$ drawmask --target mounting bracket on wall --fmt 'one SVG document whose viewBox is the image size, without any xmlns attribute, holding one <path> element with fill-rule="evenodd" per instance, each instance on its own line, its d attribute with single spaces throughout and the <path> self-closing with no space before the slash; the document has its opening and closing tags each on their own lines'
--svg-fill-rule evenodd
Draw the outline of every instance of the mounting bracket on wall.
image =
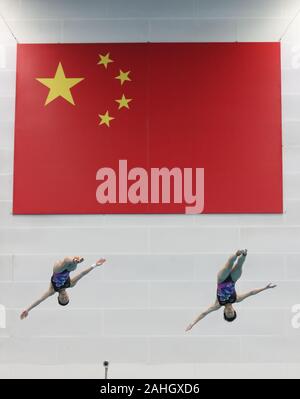
<svg viewBox="0 0 300 399">
<path fill-rule="evenodd" d="M 297 19 L 300 14 L 300 9 L 299 9 L 286 28 L 284 32 L 280 38 L 279 41 L 281 42 L 288 32 L 290 28 L 294 23 Z"/>
<path fill-rule="evenodd" d="M 0 17 L 4 23 L 5 25 L 8 29 L 11 34 L 17 43 L 19 43 L 19 42 L 16 36 L 12 30 L 12 29 L 4 17 L 1 11 L 0 12 Z"/>
</svg>

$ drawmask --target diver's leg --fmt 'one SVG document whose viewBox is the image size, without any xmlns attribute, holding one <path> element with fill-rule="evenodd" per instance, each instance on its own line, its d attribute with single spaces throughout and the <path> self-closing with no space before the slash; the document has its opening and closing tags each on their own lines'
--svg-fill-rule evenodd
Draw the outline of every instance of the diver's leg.
<svg viewBox="0 0 300 399">
<path fill-rule="evenodd" d="M 247 250 L 245 250 L 238 260 L 237 264 L 236 264 L 231 273 L 232 280 L 235 282 L 236 282 L 241 278 L 243 271 L 243 266 L 245 262 L 247 255 Z"/>
<path fill-rule="evenodd" d="M 227 262 L 223 268 L 218 274 L 218 282 L 220 283 L 225 281 L 231 274 L 235 263 L 239 256 L 240 251 L 239 251 L 234 255 L 233 255 L 229 258 Z"/>
</svg>

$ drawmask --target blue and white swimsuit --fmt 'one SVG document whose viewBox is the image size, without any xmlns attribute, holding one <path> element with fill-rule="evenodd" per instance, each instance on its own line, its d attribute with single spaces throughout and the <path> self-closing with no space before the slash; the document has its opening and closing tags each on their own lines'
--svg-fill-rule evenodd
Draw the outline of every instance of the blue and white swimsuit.
<svg viewBox="0 0 300 399">
<path fill-rule="evenodd" d="M 231 276 L 230 276 L 223 282 L 218 284 L 217 294 L 217 298 L 220 305 L 224 306 L 228 304 L 232 304 L 236 302 L 237 300 L 237 295 L 235 285 L 236 283 L 233 281 Z"/>
<path fill-rule="evenodd" d="M 53 287 L 56 292 L 58 292 L 65 289 L 70 287 L 71 283 L 70 276 L 70 272 L 69 270 L 65 270 L 65 271 L 57 273 L 54 273 L 51 279 L 51 282 Z"/>
</svg>

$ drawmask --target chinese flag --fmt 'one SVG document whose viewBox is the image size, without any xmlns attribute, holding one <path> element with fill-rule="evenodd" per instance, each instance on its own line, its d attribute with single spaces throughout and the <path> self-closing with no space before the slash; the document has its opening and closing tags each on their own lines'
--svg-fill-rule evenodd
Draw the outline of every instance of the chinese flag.
<svg viewBox="0 0 300 399">
<path fill-rule="evenodd" d="M 128 168 L 144 168 L 150 176 L 152 168 L 203 168 L 205 172 L 205 213 L 282 213 L 281 67 L 279 43 L 215 44 L 165 44 L 76 44 L 18 45 L 14 188 L 14 214 L 79 214 L 120 213 L 185 213 L 185 204 L 171 203 L 114 203 L 100 204 L 95 196 L 100 182 L 96 180 L 97 171 L 102 168 L 112 168 L 117 174 L 120 160 L 128 160 Z"/>
</svg>

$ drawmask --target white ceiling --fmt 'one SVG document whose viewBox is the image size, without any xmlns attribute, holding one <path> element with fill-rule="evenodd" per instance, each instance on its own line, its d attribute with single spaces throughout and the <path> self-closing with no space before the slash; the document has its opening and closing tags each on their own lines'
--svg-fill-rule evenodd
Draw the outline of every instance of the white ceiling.
<svg viewBox="0 0 300 399">
<path fill-rule="evenodd" d="M 82 35 L 82 31 L 93 29 L 94 33 L 108 39 L 112 32 L 112 40 L 119 41 L 122 37 L 122 29 L 126 38 L 128 34 L 128 41 L 161 40 L 177 40 L 181 37 L 185 40 L 207 41 L 211 38 L 214 41 L 278 41 L 290 26 L 289 33 L 298 36 L 300 32 L 300 0 L 0 0 L 0 11 L 5 21 L 0 24 L 0 38 L 1 42 L 12 40 L 6 24 L 20 42 L 54 42 L 63 40 L 76 41 L 81 38 L 88 41 L 91 36 Z M 97 24 L 93 25 L 92 20 L 108 21 L 103 23 L 101 32 L 97 30 Z M 77 35 L 75 24 L 77 20 L 79 30 Z M 65 36 L 63 31 L 67 27 Z M 297 14 L 299 18 L 294 21 Z"/>
</svg>

